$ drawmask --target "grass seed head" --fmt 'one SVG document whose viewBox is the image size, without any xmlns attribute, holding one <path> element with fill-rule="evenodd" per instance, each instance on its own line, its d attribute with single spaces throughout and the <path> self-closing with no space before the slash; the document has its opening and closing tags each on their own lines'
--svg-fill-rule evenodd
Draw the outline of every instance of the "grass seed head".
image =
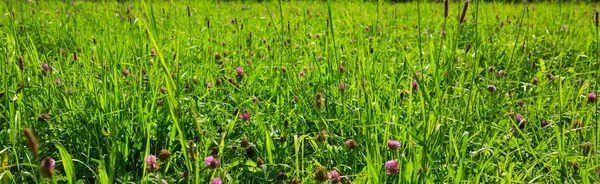
<svg viewBox="0 0 600 184">
<path fill-rule="evenodd" d="M 196 160 L 195 149 L 195 144 L 193 140 L 189 140 L 188 144 L 188 148 L 187 150 L 191 160 L 194 161 Z"/>
<path fill-rule="evenodd" d="M 593 147 L 592 143 L 588 142 L 585 142 L 582 146 L 582 152 L 584 156 L 589 156 L 593 151 Z"/>
<path fill-rule="evenodd" d="M 33 132 L 30 128 L 25 128 L 23 132 L 27 140 L 27 144 L 32 154 L 36 157 L 37 157 L 39 149 L 39 145 L 37 140 Z"/>
<path fill-rule="evenodd" d="M 25 66 L 25 64 L 23 56 L 19 56 L 18 61 L 19 68 L 21 72 L 24 72 Z"/>
</svg>

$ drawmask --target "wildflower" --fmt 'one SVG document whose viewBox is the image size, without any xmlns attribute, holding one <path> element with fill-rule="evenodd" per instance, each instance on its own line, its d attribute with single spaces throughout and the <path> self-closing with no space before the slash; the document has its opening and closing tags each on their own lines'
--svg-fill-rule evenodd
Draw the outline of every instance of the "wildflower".
<svg viewBox="0 0 600 184">
<path fill-rule="evenodd" d="M 515 117 L 515 121 L 516 119 L 517 123 L 522 123 L 520 122 L 524 121 L 524 117 L 520 114 L 517 114 Z"/>
<path fill-rule="evenodd" d="M 524 107 L 525 105 L 525 104 L 523 100 L 520 100 L 518 103 L 518 104 L 520 107 Z"/>
<path fill-rule="evenodd" d="M 157 100 L 156 102 L 156 106 L 159 107 L 160 107 L 164 106 L 164 102 L 161 100 Z"/>
<path fill-rule="evenodd" d="M 184 170 L 184 171 L 181 172 L 181 177 L 184 178 L 188 178 L 189 176 L 189 172 Z"/>
<path fill-rule="evenodd" d="M 170 154 L 169 150 L 165 149 L 162 149 L 159 154 L 159 159 L 164 162 L 171 156 L 171 152 Z"/>
<path fill-rule="evenodd" d="M 539 81 L 540 80 L 536 77 L 532 79 L 534 80 L 531 82 L 535 85 L 537 85 Z"/>
<path fill-rule="evenodd" d="M 60 78 L 57 78 L 54 83 L 56 84 L 54 85 L 60 86 L 62 84 Z"/>
<path fill-rule="evenodd" d="M 150 52 L 150 56 L 153 57 L 155 57 L 157 55 L 156 50 L 155 48 L 151 48 Z"/>
<path fill-rule="evenodd" d="M 123 76 L 128 76 L 130 74 L 129 70 L 125 69 L 121 69 L 123 70 L 121 71 Z"/>
<path fill-rule="evenodd" d="M 418 88 L 418 82 L 415 80 L 413 80 L 411 84 L 413 90 L 417 90 Z"/>
<path fill-rule="evenodd" d="M 390 140 L 387 141 L 388 148 L 392 150 L 396 150 L 400 148 L 400 143 L 398 141 L 390 139 Z"/>
<path fill-rule="evenodd" d="M 592 143 L 588 142 L 585 142 L 582 146 L 582 152 L 584 156 L 589 156 L 591 152 L 592 153 L 593 151 L 593 147 Z"/>
<path fill-rule="evenodd" d="M 242 68 L 243 67 L 238 67 L 237 66 L 236 71 L 238 77 L 243 77 L 245 74 Z"/>
<path fill-rule="evenodd" d="M 44 177 L 48 178 L 52 178 L 55 167 L 55 160 L 50 157 L 46 157 L 43 161 L 42 159 L 40 170 L 41 168 L 41 175 Z"/>
<path fill-rule="evenodd" d="M 357 146 L 357 144 L 355 140 L 351 139 L 349 141 L 348 139 L 345 143 L 345 145 L 348 149 L 352 150 L 356 148 Z"/>
<path fill-rule="evenodd" d="M 207 83 L 207 88 L 209 88 L 209 89 L 213 87 L 213 84 L 210 82 Z"/>
<path fill-rule="evenodd" d="M 43 63 L 41 67 L 43 72 L 48 72 L 49 70 L 49 65 L 46 63 L 44 63 L 44 65 Z"/>
<path fill-rule="evenodd" d="M 319 182 L 325 182 L 328 178 L 327 172 L 326 171 L 324 167 L 323 166 L 319 166 L 315 171 L 314 176 L 315 174 L 314 179 Z"/>
<path fill-rule="evenodd" d="M 157 159 L 154 155 L 150 154 L 151 155 L 148 155 L 146 159 L 145 160 L 145 161 L 147 165 L 147 169 L 151 172 L 152 172 L 156 171 L 160 169 L 160 167 L 157 163 L 156 159 Z"/>
<path fill-rule="evenodd" d="M 496 76 L 497 78 L 501 78 L 505 76 L 506 74 L 507 73 L 503 70 L 499 70 Z"/>
<path fill-rule="evenodd" d="M 294 103 L 298 103 L 299 99 L 300 98 L 296 95 L 293 96 L 293 101 Z"/>
<path fill-rule="evenodd" d="M 345 83 L 341 83 L 337 85 L 338 89 L 342 91 L 345 91 L 346 89 L 346 84 Z"/>
<path fill-rule="evenodd" d="M 337 183 L 340 182 L 340 175 L 337 170 L 332 170 L 334 171 L 331 171 L 329 175 L 329 179 L 332 180 L 333 183 Z"/>
<path fill-rule="evenodd" d="M 27 139 L 27 144 L 30 150 L 35 157 L 37 157 L 39 149 L 39 145 L 35 136 L 33 132 L 30 128 L 25 128 L 23 132 L 25 136 Z"/>
<path fill-rule="evenodd" d="M 300 77 L 303 77 L 307 74 L 303 71 L 300 71 L 299 74 Z"/>
<path fill-rule="evenodd" d="M 221 178 L 217 177 L 216 177 L 212 179 L 211 178 L 210 184 L 222 184 L 222 182 Z"/>
<path fill-rule="evenodd" d="M 596 93 L 590 93 L 587 95 L 588 101 L 589 102 L 595 102 L 597 100 L 597 96 Z"/>
<path fill-rule="evenodd" d="M 168 184 L 167 180 L 163 179 L 161 179 L 161 184 Z"/>
<path fill-rule="evenodd" d="M 398 160 L 397 159 L 395 160 L 390 160 L 385 163 L 386 173 L 388 175 L 394 175 L 398 174 L 399 170 Z"/>
<path fill-rule="evenodd" d="M 257 103 L 257 97 L 256 96 L 252 96 L 251 99 L 253 103 Z"/>
<path fill-rule="evenodd" d="M 492 93 L 495 93 L 497 89 L 496 88 L 494 85 L 489 85 L 488 87 L 488 91 Z"/>
<path fill-rule="evenodd" d="M 249 121 L 251 118 L 251 114 L 249 112 L 245 111 L 241 114 L 240 115 L 240 119 L 242 119 L 244 121 Z"/>
<path fill-rule="evenodd" d="M 205 158 L 204 163 L 208 168 L 213 169 L 217 168 L 220 162 L 218 161 L 220 160 L 218 160 L 212 156 L 209 156 Z"/>
</svg>

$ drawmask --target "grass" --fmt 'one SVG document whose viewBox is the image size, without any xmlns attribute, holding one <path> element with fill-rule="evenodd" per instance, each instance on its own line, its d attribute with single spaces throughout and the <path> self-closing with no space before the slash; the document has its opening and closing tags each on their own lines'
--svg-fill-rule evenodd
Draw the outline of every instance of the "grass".
<svg viewBox="0 0 600 184">
<path fill-rule="evenodd" d="M 102 2 L 6 1 L 0 5 L 0 43 L 2 66 L 0 76 L 0 183 L 159 183 L 164 180 L 170 183 L 207 183 L 218 176 L 225 183 L 288 183 L 296 178 L 306 183 L 316 183 L 317 168 L 324 167 L 328 174 L 335 170 L 341 173 L 341 181 L 355 183 L 519 183 L 530 182 L 553 183 L 590 183 L 600 180 L 598 145 L 598 103 L 589 101 L 588 93 L 598 93 L 598 27 L 595 23 L 595 4 L 575 3 L 552 3 L 507 4 L 473 0 L 469 3 L 462 23 L 463 2 L 449 2 L 448 17 L 444 17 L 444 3 L 414 2 L 409 3 L 365 2 L 145 2 Z M 51 157 L 55 162 L 51 177 L 44 177 L 42 162 Z M 162 149 L 169 150 L 169 157 L 156 163 L 159 168 L 153 172 L 154 163 L 145 161 L 150 155 L 163 158 Z M 398 160 L 398 174 L 387 174 L 385 163 L 391 160 Z M 210 154 L 221 163 L 214 169 L 208 168 L 204 161 Z M 29 141 L 22 133 L 27 127 L 33 131 L 37 141 Z M 388 148 L 388 140 L 398 140 L 401 146 L 398 150 Z M 344 144 L 352 138 L 358 146 L 352 150 Z M 48 64 L 48 71 L 43 71 L 42 64 Z M 488 91 L 492 84 L 496 92 Z"/>
</svg>

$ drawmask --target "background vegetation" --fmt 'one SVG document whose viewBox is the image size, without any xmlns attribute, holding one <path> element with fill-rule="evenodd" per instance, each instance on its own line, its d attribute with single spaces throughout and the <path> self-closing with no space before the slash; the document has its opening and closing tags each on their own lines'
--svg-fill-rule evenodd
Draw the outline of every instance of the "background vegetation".
<svg viewBox="0 0 600 184">
<path fill-rule="evenodd" d="M 296 178 L 306 183 L 315 183 L 320 167 L 341 173 L 341 182 L 368 183 L 424 182 L 429 183 L 500 182 L 587 183 L 599 180 L 597 147 L 599 134 L 597 103 L 587 97 L 598 90 L 598 29 L 593 5 L 568 3 L 508 4 L 478 1 L 449 3 L 446 18 L 444 3 L 282 2 L 259 3 L 223 2 L 61 2 L 47 1 L 27 2 L 5 1 L 0 7 L 0 58 L 3 62 L 0 66 L 0 180 L 4 183 L 135 183 L 174 182 L 205 183 L 218 176 L 225 183 L 288 183 Z M 151 173 L 146 159 L 150 154 L 159 156 L 162 149 L 169 150 L 170 157 L 156 163 L 161 168 Z M 49 156 L 56 161 L 52 178 L 43 177 L 48 166 L 39 165 Z M 399 174 L 386 174 L 385 162 L 398 159 Z M 210 154 L 221 162 L 216 169 L 210 169 L 203 162 Z M 388 140 L 399 140 L 400 148 L 396 150 L 388 148 Z M 352 138 L 358 145 L 353 149 L 345 143 Z M 30 128 L 37 140 L 32 139 L 26 128 Z"/>
</svg>

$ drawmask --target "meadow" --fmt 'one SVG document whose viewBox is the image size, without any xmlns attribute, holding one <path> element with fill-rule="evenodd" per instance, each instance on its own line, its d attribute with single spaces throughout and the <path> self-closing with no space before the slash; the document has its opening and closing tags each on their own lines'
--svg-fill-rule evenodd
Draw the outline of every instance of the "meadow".
<svg viewBox="0 0 600 184">
<path fill-rule="evenodd" d="M 511 3 L 472 1 L 390 3 L 386 2 L 321 1 L 224 2 L 168 1 L 95 2 L 79 1 L 8 1 L 0 4 L 0 112 L 0 183 L 400 183 L 592 183 L 600 180 L 600 160 L 597 92 L 600 68 L 598 46 L 598 14 L 595 3 Z"/>
</svg>

